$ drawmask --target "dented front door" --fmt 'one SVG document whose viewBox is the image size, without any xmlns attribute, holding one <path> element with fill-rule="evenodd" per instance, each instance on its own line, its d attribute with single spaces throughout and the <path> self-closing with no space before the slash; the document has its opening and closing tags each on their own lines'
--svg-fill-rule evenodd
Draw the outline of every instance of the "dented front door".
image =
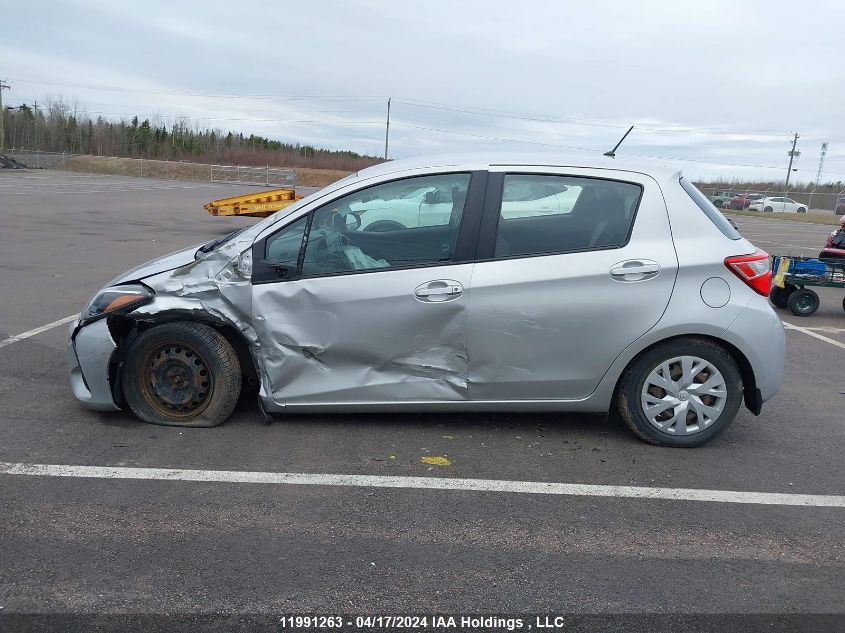
<svg viewBox="0 0 845 633">
<path fill-rule="evenodd" d="M 466 310 L 472 263 L 380 271 L 261 284 L 254 287 L 253 310 L 261 346 L 260 352 L 274 400 L 280 405 L 317 404 L 412 403 L 416 401 L 459 401 L 467 398 Z"/>
</svg>

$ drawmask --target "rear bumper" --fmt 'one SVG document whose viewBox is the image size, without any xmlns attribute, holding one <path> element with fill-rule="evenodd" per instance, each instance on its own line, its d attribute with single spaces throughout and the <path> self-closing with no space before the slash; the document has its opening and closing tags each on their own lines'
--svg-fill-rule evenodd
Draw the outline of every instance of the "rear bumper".
<svg viewBox="0 0 845 633">
<path fill-rule="evenodd" d="M 758 394 L 746 394 L 746 402 L 751 395 L 756 408 L 776 394 L 784 381 L 785 351 L 785 335 L 782 322 L 764 297 L 755 296 L 746 308 L 731 325 L 725 334 L 725 338 L 739 349 L 747 358 L 753 370 Z"/>
<path fill-rule="evenodd" d="M 121 409 L 115 404 L 109 379 L 109 366 L 117 346 L 111 336 L 105 318 L 76 330 L 79 323 L 73 322 L 70 327 L 66 349 L 66 360 L 71 387 L 76 398 L 86 407 L 101 411 L 115 411 Z"/>
</svg>

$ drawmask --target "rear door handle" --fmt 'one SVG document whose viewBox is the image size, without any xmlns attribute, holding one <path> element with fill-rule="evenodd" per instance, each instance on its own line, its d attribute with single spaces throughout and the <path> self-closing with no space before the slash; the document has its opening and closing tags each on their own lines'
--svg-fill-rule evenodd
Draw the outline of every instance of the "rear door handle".
<svg viewBox="0 0 845 633">
<path fill-rule="evenodd" d="M 453 280 L 434 280 L 419 285 L 414 291 L 414 296 L 419 300 L 426 302 L 439 302 L 451 300 L 458 298 L 463 292 L 463 287 L 460 282 Z"/>
<path fill-rule="evenodd" d="M 658 263 L 650 260 L 628 260 L 614 265 L 610 270 L 611 277 L 619 281 L 642 281 L 656 276 L 660 271 L 660 267 Z"/>
</svg>

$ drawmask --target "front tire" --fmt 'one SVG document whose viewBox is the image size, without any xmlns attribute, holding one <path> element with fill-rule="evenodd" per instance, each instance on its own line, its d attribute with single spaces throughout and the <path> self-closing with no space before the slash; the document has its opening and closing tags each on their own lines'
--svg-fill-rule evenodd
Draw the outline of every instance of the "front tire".
<svg viewBox="0 0 845 633">
<path fill-rule="evenodd" d="M 799 207 L 797 210 L 797 213 L 806 213 L 807 211 L 807 209 L 803 207 Z"/>
<path fill-rule="evenodd" d="M 216 330 L 204 324 L 185 321 L 174 321 L 155 326 L 140 335 L 128 352 L 122 376 L 125 397 L 130 408 L 141 420 L 153 424 L 192 427 L 209 427 L 218 425 L 227 419 L 236 406 L 241 391 L 241 374 L 237 355 L 231 344 Z"/>
<path fill-rule="evenodd" d="M 763 210 L 764 212 L 769 213 L 773 212 L 773 208 L 771 207 L 765 207 Z"/>
<path fill-rule="evenodd" d="M 695 447 L 707 443 L 727 428 L 735 417 L 742 401 L 742 381 L 736 362 L 722 347 L 706 339 L 689 338 L 672 341 L 654 347 L 633 360 L 623 374 L 617 396 L 617 404 L 621 416 L 628 426 L 638 437 L 653 444 L 676 447 Z"/>
</svg>

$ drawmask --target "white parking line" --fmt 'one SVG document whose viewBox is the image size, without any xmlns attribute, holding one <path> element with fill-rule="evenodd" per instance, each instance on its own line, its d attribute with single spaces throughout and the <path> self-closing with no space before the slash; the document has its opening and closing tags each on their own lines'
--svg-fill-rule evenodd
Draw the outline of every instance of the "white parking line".
<svg viewBox="0 0 845 633">
<path fill-rule="evenodd" d="M 0 474 L 51 477 L 114 479 L 286 485 L 302 485 L 433 490 L 445 490 L 598 497 L 606 497 L 792 506 L 845 508 L 845 496 L 695 489 L 578 484 L 479 479 L 335 474 L 317 474 L 208 470 L 33 464 L 0 462 Z"/>
<path fill-rule="evenodd" d="M 787 322 L 782 322 L 785 328 L 801 332 L 807 335 L 818 339 L 840 348 L 845 349 L 845 343 L 840 342 L 822 335 L 803 327 L 797 326 Z"/>
<path fill-rule="evenodd" d="M 74 314 L 25 332 L 12 336 L 0 341 L 0 348 L 1 348 L 31 337 L 58 326 L 68 323 L 73 320 L 78 318 L 79 314 Z"/>
</svg>

